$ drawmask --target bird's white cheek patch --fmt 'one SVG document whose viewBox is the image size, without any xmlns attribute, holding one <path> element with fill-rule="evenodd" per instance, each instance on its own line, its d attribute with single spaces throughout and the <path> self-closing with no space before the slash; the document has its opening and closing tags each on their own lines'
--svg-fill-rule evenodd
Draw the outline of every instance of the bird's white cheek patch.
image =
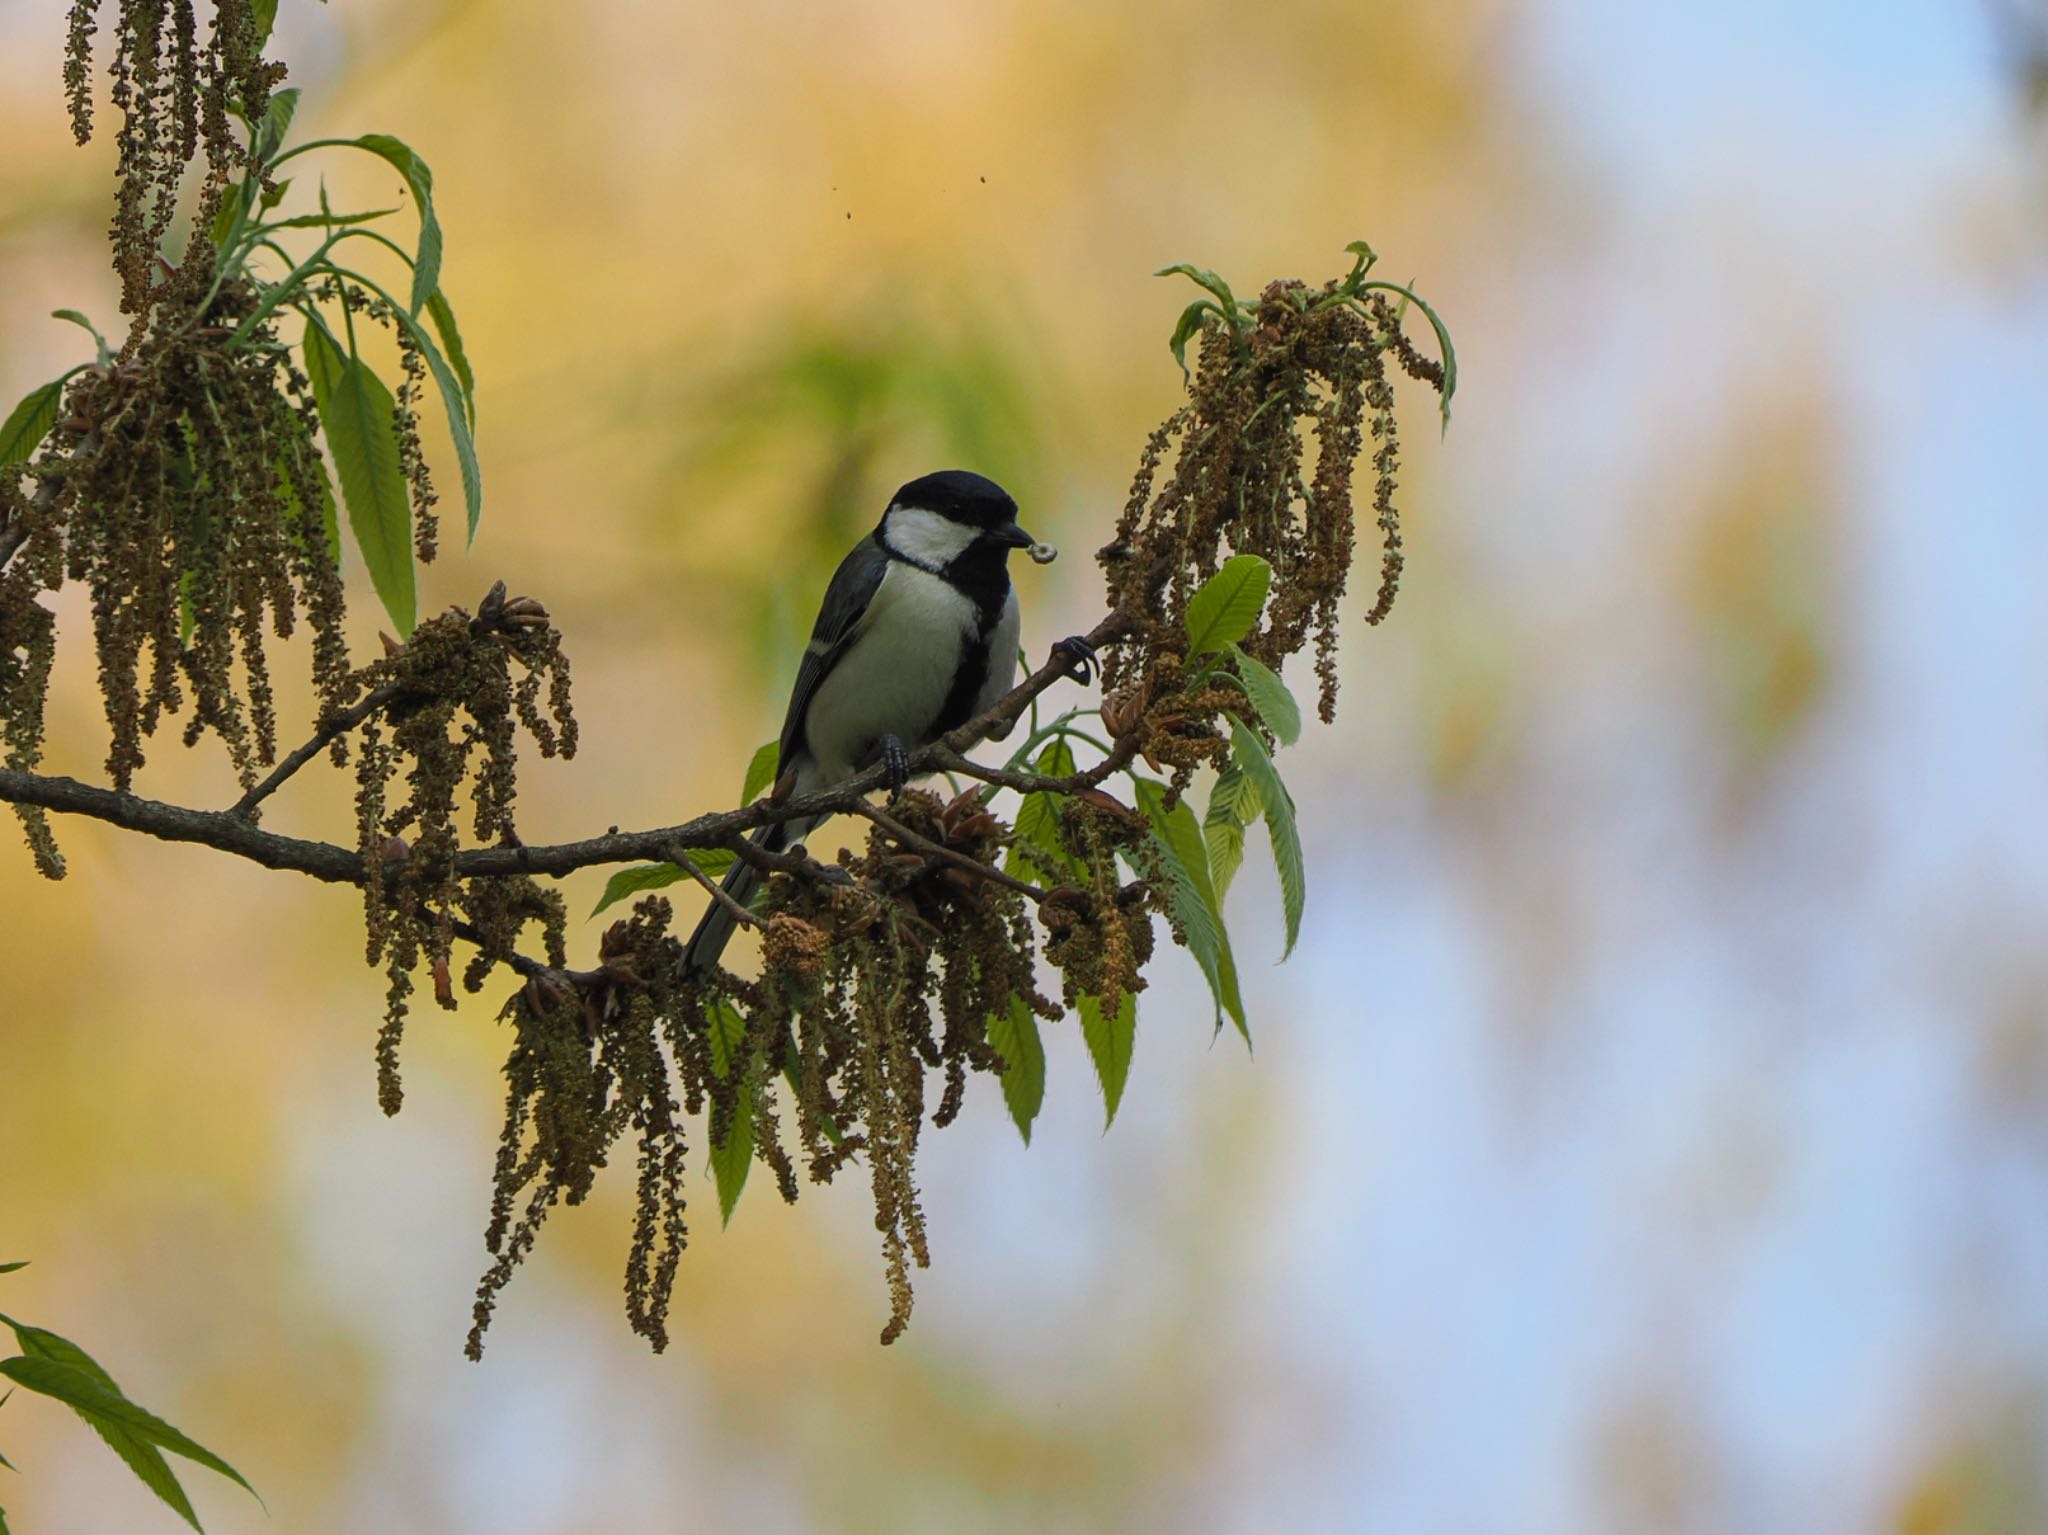
<svg viewBox="0 0 2048 1535">
<path fill-rule="evenodd" d="M 915 562 L 935 568 L 942 568 L 967 550 L 978 535 L 975 530 L 924 508 L 892 507 L 887 515 L 886 537 L 898 552 Z"/>
</svg>

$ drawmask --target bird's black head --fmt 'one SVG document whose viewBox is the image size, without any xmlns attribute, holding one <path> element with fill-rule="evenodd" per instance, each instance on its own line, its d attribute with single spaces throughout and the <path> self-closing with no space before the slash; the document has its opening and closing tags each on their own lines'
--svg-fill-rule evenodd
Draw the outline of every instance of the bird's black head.
<svg viewBox="0 0 2048 1535">
<path fill-rule="evenodd" d="M 901 556 L 934 569 L 946 568 L 973 552 L 978 564 L 991 559 L 999 566 L 1010 549 L 1031 546 L 1035 539 L 1017 524 L 1017 504 L 998 484 L 980 475 L 961 470 L 946 470 L 924 476 L 902 486 L 891 500 L 879 532 L 885 543 Z"/>
<path fill-rule="evenodd" d="M 945 470 L 923 476 L 904 485 L 891 500 L 892 507 L 932 511 L 948 519 L 985 531 L 1016 525 L 1017 506 L 1013 498 L 994 481 L 966 470 Z"/>
</svg>

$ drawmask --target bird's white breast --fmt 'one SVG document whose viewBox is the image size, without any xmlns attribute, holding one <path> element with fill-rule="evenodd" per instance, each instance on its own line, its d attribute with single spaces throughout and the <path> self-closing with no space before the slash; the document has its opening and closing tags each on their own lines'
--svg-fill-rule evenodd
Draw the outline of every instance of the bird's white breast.
<svg viewBox="0 0 2048 1535">
<path fill-rule="evenodd" d="M 895 735 L 911 750 L 926 742 L 951 688 L 963 652 L 978 626 L 976 605 L 941 578 L 910 564 L 892 562 L 868 607 L 852 646 L 821 684 L 807 714 L 806 738 L 826 783 L 852 775 L 861 765 L 859 758 L 883 735 Z"/>
</svg>

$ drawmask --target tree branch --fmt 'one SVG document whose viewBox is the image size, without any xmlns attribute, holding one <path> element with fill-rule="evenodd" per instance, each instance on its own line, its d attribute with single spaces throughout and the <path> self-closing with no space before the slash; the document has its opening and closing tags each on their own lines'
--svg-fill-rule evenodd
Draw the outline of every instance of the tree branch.
<svg viewBox="0 0 2048 1535">
<path fill-rule="evenodd" d="M 304 874 L 324 882 L 361 885 L 364 865 L 356 849 L 264 831 L 237 813 L 197 810 L 56 777 L 0 767 L 0 801 L 88 817 L 163 840 L 206 845 L 270 868 Z M 887 769 L 879 764 L 843 784 L 776 803 L 766 799 L 732 810 L 702 815 L 682 824 L 635 832 L 615 832 L 562 844 L 471 849 L 457 854 L 452 873 L 463 879 L 527 874 L 558 878 L 588 866 L 669 860 L 670 848 L 729 846 L 745 857 L 765 850 L 740 846 L 747 833 L 763 825 L 852 812 L 869 794 L 885 786 Z M 961 751 L 1007 728 L 1039 694 L 1074 672 L 1072 653 L 1058 648 L 1051 659 L 983 715 L 909 758 L 913 774 L 951 769 L 987 776 L 997 771 L 962 764 Z M 1120 614 L 1110 614 L 1086 638 L 1099 649 L 1121 639 L 1129 626 Z M 1062 782 L 1009 774 L 1034 789 Z M 1075 777 L 1091 782 L 1098 768 Z"/>
</svg>

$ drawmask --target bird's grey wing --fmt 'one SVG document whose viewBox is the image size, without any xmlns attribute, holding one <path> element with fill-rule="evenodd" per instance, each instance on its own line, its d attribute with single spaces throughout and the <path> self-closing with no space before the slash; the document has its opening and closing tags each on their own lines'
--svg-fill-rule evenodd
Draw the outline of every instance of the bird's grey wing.
<svg viewBox="0 0 2048 1535">
<path fill-rule="evenodd" d="M 797 751 L 804 746 L 804 722 L 810 703 L 822 683 L 846 653 L 888 568 L 891 558 L 871 539 L 864 539 L 841 563 L 828 586 L 793 688 L 780 741 L 778 773 L 790 766 Z"/>
</svg>

